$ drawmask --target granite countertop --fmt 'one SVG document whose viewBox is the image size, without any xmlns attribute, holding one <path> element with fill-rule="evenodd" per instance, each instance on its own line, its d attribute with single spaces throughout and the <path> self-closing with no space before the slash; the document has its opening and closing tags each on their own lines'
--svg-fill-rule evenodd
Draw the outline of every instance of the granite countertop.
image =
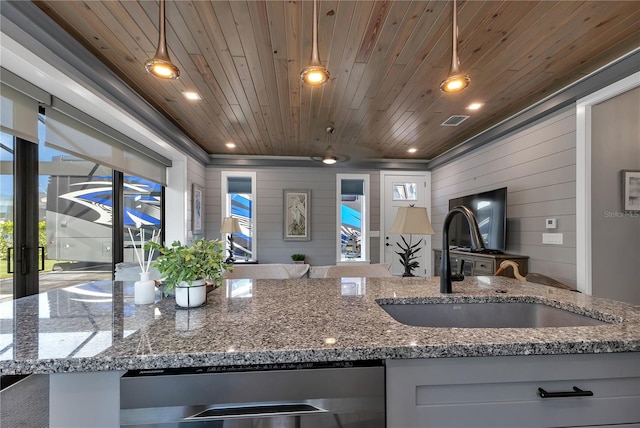
<svg viewBox="0 0 640 428">
<path fill-rule="evenodd" d="M 173 298 L 158 298 L 154 305 L 133 305 L 133 284 L 118 282 L 98 282 L 40 294 L 0 304 L 0 368 L 3 374 L 52 373 L 87 371 L 274 364 L 402 358 L 432 358 L 478 356 L 625 352 L 640 352 L 640 308 L 628 304 L 501 277 L 467 277 L 463 282 L 453 284 L 454 294 L 439 294 L 439 278 L 365 278 L 270 280 L 227 280 L 227 284 L 209 293 L 206 306 L 188 310 L 176 308 Z M 609 322 L 598 326 L 530 328 L 434 328 L 408 326 L 395 321 L 376 302 L 390 300 L 407 303 L 435 301 L 439 302 L 500 301 L 539 302 L 585 314 Z"/>
</svg>

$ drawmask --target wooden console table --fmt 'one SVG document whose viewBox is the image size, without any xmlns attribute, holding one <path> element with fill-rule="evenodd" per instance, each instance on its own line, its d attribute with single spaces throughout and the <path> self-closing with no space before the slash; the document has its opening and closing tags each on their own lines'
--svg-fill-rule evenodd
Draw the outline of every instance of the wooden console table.
<svg viewBox="0 0 640 428">
<path fill-rule="evenodd" d="M 460 261 L 464 260 L 464 269 L 463 274 L 470 276 L 493 275 L 498 268 L 501 262 L 505 260 L 514 260 L 519 266 L 520 275 L 526 276 L 528 272 L 528 256 L 508 254 L 489 254 L 468 252 L 451 250 L 450 255 L 451 266 L 452 272 L 459 272 Z M 434 276 L 439 276 L 442 256 L 442 250 L 434 250 Z M 499 275 L 514 278 L 513 269 L 507 269 Z"/>
</svg>

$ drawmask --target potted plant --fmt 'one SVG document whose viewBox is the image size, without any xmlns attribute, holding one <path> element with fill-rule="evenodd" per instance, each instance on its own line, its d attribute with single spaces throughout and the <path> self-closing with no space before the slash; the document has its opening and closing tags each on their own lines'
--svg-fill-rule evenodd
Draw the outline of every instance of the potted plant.
<svg viewBox="0 0 640 428">
<path fill-rule="evenodd" d="M 168 248 L 154 242 L 148 243 L 149 247 L 157 250 L 159 254 L 153 265 L 165 278 L 165 294 L 170 290 L 175 290 L 176 303 L 183 307 L 194 307 L 202 305 L 206 299 L 206 282 L 214 283 L 214 287 L 220 283 L 224 270 L 233 271 L 233 265 L 225 263 L 224 248 L 221 240 L 196 239 L 191 246 L 182 244 L 176 240 Z"/>
<path fill-rule="evenodd" d="M 294 254 L 290 256 L 294 262 L 295 263 L 300 264 L 304 263 L 306 256 L 305 254 Z"/>
</svg>

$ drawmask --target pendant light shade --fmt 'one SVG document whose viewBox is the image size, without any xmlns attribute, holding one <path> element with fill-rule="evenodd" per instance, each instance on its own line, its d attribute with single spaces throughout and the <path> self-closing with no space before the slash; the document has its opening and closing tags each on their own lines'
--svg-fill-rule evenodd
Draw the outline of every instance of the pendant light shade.
<svg viewBox="0 0 640 428">
<path fill-rule="evenodd" d="M 313 5 L 313 23 L 312 46 L 312 55 L 310 64 L 302 70 L 300 76 L 302 81 L 307 84 L 313 86 L 319 86 L 327 82 L 330 76 L 329 70 L 320 63 L 318 51 L 318 27 L 317 4 L 317 0 L 314 0 Z"/>
<path fill-rule="evenodd" d="M 334 150 L 331 145 L 329 145 L 326 150 L 324 156 L 322 160 L 323 163 L 327 165 L 332 165 L 336 163 L 337 163 L 337 158 L 335 154 Z"/>
<path fill-rule="evenodd" d="M 459 67 L 459 60 L 457 52 L 457 46 L 458 42 L 457 37 L 458 30 L 457 23 L 457 0 L 453 0 L 453 12 L 452 35 L 453 33 L 452 42 L 452 59 L 450 71 L 448 76 L 440 85 L 441 92 L 450 93 L 454 93 L 462 91 L 467 88 L 471 80 L 468 75 L 460 72 Z"/>
<path fill-rule="evenodd" d="M 165 21 L 165 0 L 159 0 L 159 39 L 157 49 L 154 57 L 145 62 L 145 68 L 147 72 L 159 78 L 166 79 L 177 79 L 180 74 L 179 68 L 172 63 L 169 57 L 166 44 Z"/>
</svg>

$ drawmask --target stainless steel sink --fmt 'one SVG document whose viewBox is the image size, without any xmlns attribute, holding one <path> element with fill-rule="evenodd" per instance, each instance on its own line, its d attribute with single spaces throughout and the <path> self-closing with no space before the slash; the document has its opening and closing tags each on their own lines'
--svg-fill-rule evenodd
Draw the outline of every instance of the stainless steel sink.
<svg viewBox="0 0 640 428">
<path fill-rule="evenodd" d="M 586 326 L 602 325 L 607 323 L 593 318 L 543 304 L 537 303 L 503 302 L 492 302 L 488 303 L 431 303 L 409 304 L 379 304 L 393 318 L 401 323 L 414 326 L 431 327 L 488 328 L 528 328 L 551 327 Z"/>
</svg>

